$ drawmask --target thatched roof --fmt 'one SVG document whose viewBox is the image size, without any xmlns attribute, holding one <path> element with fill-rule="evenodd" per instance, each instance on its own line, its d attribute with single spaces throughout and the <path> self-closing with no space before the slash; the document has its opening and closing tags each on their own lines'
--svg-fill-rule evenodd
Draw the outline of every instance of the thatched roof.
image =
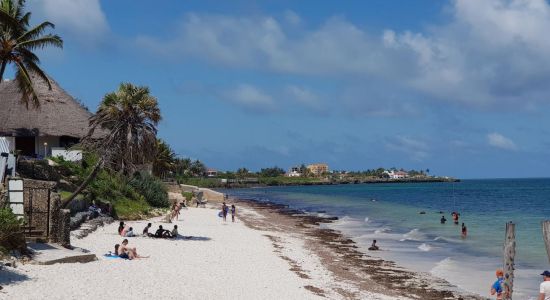
<svg viewBox="0 0 550 300">
<path fill-rule="evenodd" d="M 34 84 L 40 103 L 40 107 L 36 108 L 30 102 L 28 108 L 21 102 L 22 96 L 15 81 L 8 81 L 0 82 L 0 135 L 9 136 L 67 136 L 81 138 L 88 133 L 89 119 L 92 114 L 80 105 L 76 100 L 60 87 L 55 81 L 51 80 L 53 90 L 49 90 L 47 84 L 39 79 L 35 79 Z"/>
</svg>

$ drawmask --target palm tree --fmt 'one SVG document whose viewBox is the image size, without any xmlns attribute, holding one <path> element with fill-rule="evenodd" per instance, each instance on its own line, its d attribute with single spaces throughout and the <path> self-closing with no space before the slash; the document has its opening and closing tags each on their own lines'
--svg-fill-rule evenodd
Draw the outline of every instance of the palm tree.
<svg viewBox="0 0 550 300">
<path fill-rule="evenodd" d="M 62 40 L 58 35 L 48 34 L 44 34 L 45 30 L 56 27 L 51 22 L 44 22 L 34 27 L 29 29 L 30 12 L 24 12 L 24 8 L 25 0 L 0 0 L 0 83 L 2 82 L 4 73 L 8 64 L 14 64 L 15 68 L 15 79 L 23 96 L 22 101 L 28 106 L 31 99 L 35 107 L 39 106 L 39 101 L 33 85 L 33 77 L 36 76 L 46 82 L 50 90 L 52 89 L 51 83 L 45 72 L 39 67 L 40 61 L 38 57 L 33 51 L 37 49 L 42 49 L 46 47 L 51 46 L 62 48 L 63 44 Z"/>
<path fill-rule="evenodd" d="M 156 154 L 153 161 L 153 174 L 159 177 L 162 177 L 166 175 L 166 173 L 174 169 L 175 163 L 175 155 L 170 146 L 161 139 L 157 139 L 156 146 Z"/>
<path fill-rule="evenodd" d="M 137 171 L 137 166 L 152 162 L 154 159 L 157 142 L 156 136 L 158 123 L 161 119 L 160 111 L 156 98 L 150 95 L 149 89 L 145 87 L 135 86 L 129 83 L 122 83 L 117 91 L 105 95 L 95 115 L 90 118 L 90 129 L 87 135 L 82 139 L 82 145 L 88 150 L 99 154 L 99 159 L 92 171 L 74 193 L 62 202 L 65 206 L 93 180 L 102 166 L 127 175 Z"/>
<path fill-rule="evenodd" d="M 176 175 L 183 176 L 187 175 L 190 171 L 189 172 L 192 161 L 188 158 L 176 158 L 175 163 L 175 169 Z"/>
</svg>

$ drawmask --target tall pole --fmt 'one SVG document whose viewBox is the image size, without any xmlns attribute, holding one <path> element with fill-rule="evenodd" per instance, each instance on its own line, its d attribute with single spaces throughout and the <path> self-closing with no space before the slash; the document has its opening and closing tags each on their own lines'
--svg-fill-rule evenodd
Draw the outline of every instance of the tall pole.
<svg viewBox="0 0 550 300">
<path fill-rule="evenodd" d="M 515 224 L 510 221 L 510 222 L 506 224 L 506 232 L 503 251 L 504 253 L 504 275 L 505 295 L 504 299 L 508 300 L 512 300 L 513 288 L 514 277 L 515 261 L 515 248 L 516 244 L 515 237 Z"/>
<path fill-rule="evenodd" d="M 545 244 L 548 257 L 550 263 L 550 221 L 546 220 L 548 221 L 543 221 L 542 224 L 543 237 Z"/>
</svg>

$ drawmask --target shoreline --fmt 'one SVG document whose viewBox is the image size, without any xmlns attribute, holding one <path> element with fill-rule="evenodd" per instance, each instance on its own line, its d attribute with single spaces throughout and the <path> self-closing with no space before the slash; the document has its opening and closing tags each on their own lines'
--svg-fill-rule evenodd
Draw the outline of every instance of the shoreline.
<svg viewBox="0 0 550 300">
<path fill-rule="evenodd" d="M 338 219 L 337 217 L 322 217 L 304 214 L 300 211 L 289 209 L 287 205 L 260 202 L 250 199 L 234 199 L 237 204 L 255 210 L 261 217 L 246 219 L 242 220 L 249 226 L 259 230 L 270 230 L 282 232 L 290 232 L 294 235 L 306 241 L 307 247 L 320 258 L 325 267 L 331 271 L 338 280 L 351 283 L 359 295 L 363 291 L 379 293 L 392 297 L 398 297 L 428 299 L 486 299 L 478 295 L 461 290 L 448 282 L 427 273 L 411 271 L 396 264 L 395 262 L 378 258 L 359 251 L 354 241 L 337 230 L 327 228 L 323 225 L 329 224 Z M 284 240 L 278 239 L 273 239 L 273 244 L 276 249 L 284 249 Z M 355 294 L 343 293 L 342 297 L 354 299 L 362 299 Z"/>
</svg>

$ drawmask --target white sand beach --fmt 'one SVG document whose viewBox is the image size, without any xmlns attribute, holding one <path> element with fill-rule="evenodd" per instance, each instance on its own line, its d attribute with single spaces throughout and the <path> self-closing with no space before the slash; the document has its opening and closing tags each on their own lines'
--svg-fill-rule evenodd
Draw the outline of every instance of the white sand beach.
<svg viewBox="0 0 550 300">
<path fill-rule="evenodd" d="M 224 223 L 217 215 L 217 210 L 210 208 L 190 208 L 182 211 L 179 221 L 175 222 L 179 228 L 180 235 L 193 238 L 187 239 L 167 240 L 142 237 L 129 238 L 131 247 L 136 247 L 141 255 L 150 255 L 150 258 L 137 260 L 108 259 L 103 257 L 106 252 L 113 251 L 114 244 L 122 242 L 122 238 L 116 234 L 118 223 L 116 222 L 101 228 L 83 239 L 72 239 L 72 245 L 90 250 L 98 256 L 99 261 L 83 264 L 58 264 L 47 266 L 25 264 L 9 271 L 20 279 L 11 283 L 3 282 L 3 289 L 0 293 L 0 299 L 218 299 L 320 299 L 319 290 L 329 299 L 345 298 L 335 290 L 353 288 L 345 282 L 338 282 L 321 263 L 319 258 L 307 250 L 303 241 L 286 236 L 284 253 L 276 253 L 272 239 L 285 233 L 261 231 L 247 227 L 242 221 Z M 396 299 L 392 297 L 360 291 L 359 299 Z M 170 230 L 174 224 L 161 223 L 159 217 L 151 221 L 155 230 L 161 225 Z M 139 233 L 148 221 L 128 222 Z M 256 212 L 242 208 L 239 214 L 252 216 Z"/>
</svg>

